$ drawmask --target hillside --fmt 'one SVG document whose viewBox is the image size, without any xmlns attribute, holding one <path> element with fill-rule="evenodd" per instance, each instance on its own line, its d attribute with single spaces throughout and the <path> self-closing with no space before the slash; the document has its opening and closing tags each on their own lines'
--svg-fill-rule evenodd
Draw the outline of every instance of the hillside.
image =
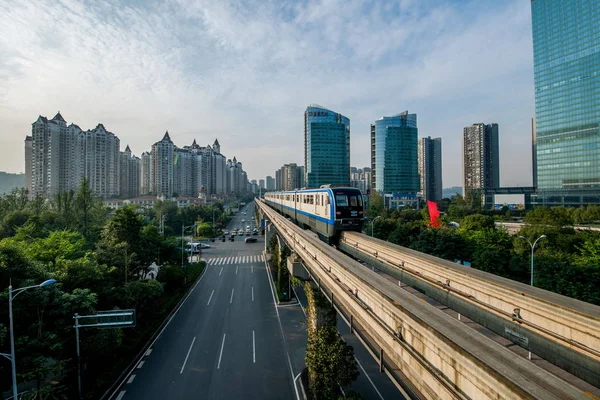
<svg viewBox="0 0 600 400">
<path fill-rule="evenodd" d="M 24 174 L 17 174 L 2 172 L 0 172 L 0 194 L 8 193 L 14 188 L 20 188 L 24 186 Z"/>
</svg>

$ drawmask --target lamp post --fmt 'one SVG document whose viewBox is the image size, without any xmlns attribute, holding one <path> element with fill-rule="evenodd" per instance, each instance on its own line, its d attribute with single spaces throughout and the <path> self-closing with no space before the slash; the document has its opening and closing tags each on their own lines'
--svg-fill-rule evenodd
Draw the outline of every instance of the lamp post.
<svg viewBox="0 0 600 400">
<path fill-rule="evenodd" d="M 215 212 L 214 205 L 212 210 L 213 222 L 213 239 L 216 235 L 215 226 Z"/>
<path fill-rule="evenodd" d="M 371 224 L 372 228 L 371 231 L 371 235 L 373 238 L 374 224 L 375 220 L 378 220 L 376 219 L 381 218 L 381 216 L 378 216 L 374 218 L 371 220 Z"/>
<path fill-rule="evenodd" d="M 534 287 L 534 250 L 535 246 L 539 240 L 543 238 L 547 238 L 548 237 L 544 234 L 543 234 L 534 241 L 533 244 L 528 239 L 523 236 L 518 236 L 522 239 L 526 240 L 530 246 L 531 248 L 531 262 L 530 281 L 530 286 Z"/>
<path fill-rule="evenodd" d="M 14 332 L 14 328 L 12 306 L 13 301 L 16 296 L 21 293 L 29 289 L 43 287 L 51 285 L 57 282 L 53 279 L 49 279 L 39 284 L 20 288 L 13 290 L 11 283 L 8 288 L 9 296 L 9 311 L 10 333 L 11 351 L 10 355 L 5 353 L 0 353 L 1 356 L 3 356 L 11 361 L 12 371 L 12 379 L 13 399 L 17 400 L 18 392 L 17 388 L 16 369 L 15 349 Z"/>
<path fill-rule="evenodd" d="M 181 267 L 183 271 L 184 263 L 184 233 L 185 229 L 196 226 L 196 224 L 185 226 L 182 223 L 181 242 L 181 254 L 182 252 L 181 259 Z M 184 280 L 184 284 L 187 284 L 187 263 L 186 266 Z"/>
<path fill-rule="evenodd" d="M 531 241 L 523 236 L 518 236 L 526 241 L 527 241 L 531 248 L 531 261 L 530 282 L 530 286 L 534 287 L 534 250 L 535 246 L 540 239 L 546 238 L 548 237 L 544 234 L 543 234 L 535 240 L 532 245 Z M 529 351 L 528 354 L 528 359 L 531 360 L 531 351 Z"/>
</svg>

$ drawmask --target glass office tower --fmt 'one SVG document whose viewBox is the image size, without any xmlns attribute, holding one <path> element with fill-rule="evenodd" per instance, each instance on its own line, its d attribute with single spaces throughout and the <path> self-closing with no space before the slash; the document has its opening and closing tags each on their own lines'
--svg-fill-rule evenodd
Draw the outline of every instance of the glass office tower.
<svg viewBox="0 0 600 400">
<path fill-rule="evenodd" d="M 536 125 L 534 129 L 534 180 L 537 184 L 538 195 L 546 195 L 546 204 L 558 203 L 571 205 L 597 202 L 600 191 L 600 0 L 531 0 L 532 16 L 536 113 Z"/>
<path fill-rule="evenodd" d="M 406 111 L 398 115 L 381 118 L 371 125 L 371 147 L 372 179 L 374 183 L 374 188 L 385 197 L 384 202 L 390 207 L 415 203 L 420 186 L 418 168 L 418 139 L 417 116 Z"/>
<path fill-rule="evenodd" d="M 304 114 L 305 126 L 304 130 L 305 166 L 305 179 L 306 187 L 315 188 L 328 184 L 350 186 L 350 120 L 346 117 L 333 111 L 311 103 L 307 108 Z"/>
</svg>

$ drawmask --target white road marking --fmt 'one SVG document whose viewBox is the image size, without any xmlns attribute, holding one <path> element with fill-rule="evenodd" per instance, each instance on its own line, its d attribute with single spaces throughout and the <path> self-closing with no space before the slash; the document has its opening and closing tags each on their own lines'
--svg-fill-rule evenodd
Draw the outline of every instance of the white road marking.
<svg viewBox="0 0 600 400">
<path fill-rule="evenodd" d="M 132 383 L 136 376 L 134 373 L 133 376 L 132 374 L 127 382 L 128 384 Z"/>
<path fill-rule="evenodd" d="M 219 357 L 217 369 L 219 370 L 222 357 L 224 346 L 224 345 L 226 334 L 224 333 L 223 337 L 222 344 Z"/>
<path fill-rule="evenodd" d="M 253 345 L 253 363 L 257 362 L 256 361 L 255 352 L 255 332 L 253 329 L 252 333 Z"/>
<path fill-rule="evenodd" d="M 254 301 L 254 289 L 252 286 L 252 301 Z"/>
<path fill-rule="evenodd" d="M 223 271 L 223 267 L 222 267 L 219 273 L 219 276 L 221 276 L 221 274 Z"/>
<path fill-rule="evenodd" d="M 149 356 L 152 352 L 152 351 L 151 347 L 150 350 L 149 348 L 145 354 L 145 356 Z"/>
<path fill-rule="evenodd" d="M 185 366 L 186 364 L 191 351 L 196 339 L 196 337 L 194 337 L 191 343 L 190 347 L 188 351 L 181 369 L 180 374 L 182 374 Z"/>
<path fill-rule="evenodd" d="M 198 285 L 205 275 L 205 274 L 208 269 L 209 268 L 205 268 L 203 272 L 201 277 L 197 280 L 194 286 L 188 293 L 184 299 L 173 313 L 173 314 L 165 324 L 160 332 L 156 337 L 150 345 L 150 349 L 162 335 L 162 334 L 167 327 L 187 300 L 195 290 Z M 126 377 L 113 393 L 111 394 L 111 398 L 115 395 L 117 391 L 125 382 Z M 120 400 L 124 395 L 126 391 L 122 391 L 118 396 L 116 400 Z M 130 375 L 134 369 L 133 367 L 129 373 Z"/>
<path fill-rule="evenodd" d="M 275 310 L 277 315 L 283 342 L 284 342 L 284 346 L 286 351 L 286 355 L 291 376 L 294 377 L 293 373 L 293 369 L 285 336 L 279 314 L 277 305 L 277 301 L 275 295 L 275 291 L 274 287 L 268 268 L 265 269 L 267 276 L 268 281 L 270 286 Z M 296 385 L 294 385 L 294 388 L 297 400 L 300 400 L 300 396 Z M 267 266 L 265 260 L 265 267 Z"/>
<path fill-rule="evenodd" d="M 214 289 L 211 293 L 211 294 L 207 303 L 207 307 L 209 305 L 211 300 L 214 293 Z"/>
<path fill-rule="evenodd" d="M 239 273 L 238 272 L 238 270 L 239 266 L 236 266 L 236 270 L 235 274 Z"/>
<path fill-rule="evenodd" d="M 384 400 L 383 396 L 381 394 L 369 376 L 366 372 L 364 368 L 358 359 L 358 358 L 355 357 L 356 360 L 359 366 L 375 390 L 379 396 L 381 400 Z"/>
<path fill-rule="evenodd" d="M 234 294 L 234 289 L 232 289 L 231 297 L 230 300 L 230 304 L 232 304 L 232 302 Z"/>
<path fill-rule="evenodd" d="M 251 265 L 251 273 L 253 273 L 253 265 Z"/>
<path fill-rule="evenodd" d="M 143 366 L 145 362 L 146 361 L 140 361 L 137 367 L 137 369 L 141 369 Z"/>
</svg>

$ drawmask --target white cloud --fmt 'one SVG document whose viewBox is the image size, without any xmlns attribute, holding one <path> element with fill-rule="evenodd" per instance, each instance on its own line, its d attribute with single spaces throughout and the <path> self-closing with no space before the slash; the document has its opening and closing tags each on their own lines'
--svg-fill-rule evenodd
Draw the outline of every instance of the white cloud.
<svg viewBox="0 0 600 400">
<path fill-rule="evenodd" d="M 379 117 L 408 109 L 418 114 L 420 134 L 443 137 L 445 186 L 461 184 L 461 128 L 475 121 L 499 122 L 501 136 L 502 184 L 529 184 L 529 120 L 533 115 L 533 83 L 529 5 L 519 0 L 499 2 L 493 0 L 464 2 L 410 1 L 309 0 L 233 1 L 175 0 L 135 4 L 113 0 L 81 2 L 73 0 L 18 0 L 5 7 L 4 23 L 0 27 L 0 117 L 2 121 L 0 170 L 23 170 L 22 142 L 37 114 L 51 115 L 59 109 L 69 122 L 73 121 L 85 129 L 102 122 L 138 154 L 148 149 L 168 129 L 177 145 L 184 145 L 196 138 L 200 144 L 210 144 L 217 136 L 227 157 L 241 159 L 252 180 L 270 175 L 285 162 L 303 163 L 303 111 L 308 103 L 318 103 L 349 116 L 352 126 L 352 165 L 369 166 L 369 124 Z"/>
</svg>

